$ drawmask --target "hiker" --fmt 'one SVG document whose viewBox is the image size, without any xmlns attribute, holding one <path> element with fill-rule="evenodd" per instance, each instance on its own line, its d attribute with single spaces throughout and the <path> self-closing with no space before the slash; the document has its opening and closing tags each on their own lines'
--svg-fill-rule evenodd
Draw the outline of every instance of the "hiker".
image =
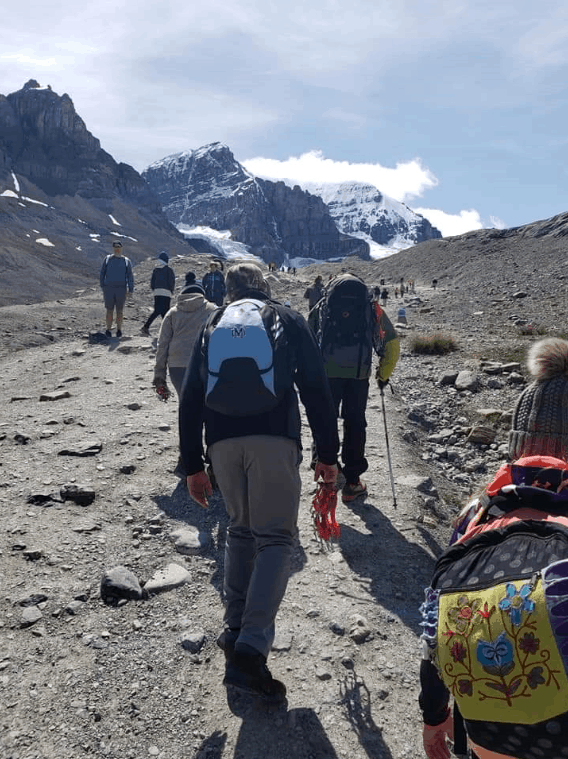
<svg viewBox="0 0 568 759">
<path fill-rule="evenodd" d="M 206 299 L 203 288 L 197 283 L 194 272 L 188 272 L 185 276 L 186 285 L 178 297 L 176 303 L 167 313 L 162 322 L 158 338 L 154 372 L 153 385 L 160 398 L 167 400 L 170 396 L 167 380 L 167 372 L 179 399 L 186 369 L 190 359 L 196 339 L 204 323 L 217 307 Z M 183 479 L 187 476 L 180 456 L 173 473 Z"/>
<path fill-rule="evenodd" d="M 309 286 L 304 293 L 304 298 L 308 298 L 308 307 L 309 311 L 307 320 L 315 335 L 316 321 L 315 306 L 325 294 L 325 288 L 323 284 L 323 279 L 321 275 L 317 275 L 315 279 L 313 285 Z"/>
<path fill-rule="evenodd" d="M 436 289 L 438 282 L 437 278 L 432 280 L 432 285 L 433 289 Z"/>
<path fill-rule="evenodd" d="M 217 641 L 227 657 L 224 684 L 250 691 L 275 704 L 285 699 L 286 687 L 273 677 L 265 664 L 274 639 L 276 613 L 286 590 L 300 498 L 301 423 L 294 383 L 298 387 L 321 458 L 314 477 L 334 487 L 337 477 L 337 453 L 339 445 L 333 403 L 315 340 L 302 315 L 269 299 L 268 287 L 258 266 L 249 262 L 232 266 L 227 273 L 227 306 L 213 314 L 201 331 L 184 380 L 179 413 L 180 447 L 190 496 L 205 508 L 212 491 L 203 463 L 202 428 L 204 424 L 208 452 L 229 517 L 224 565 L 225 629 Z"/>
<path fill-rule="evenodd" d="M 380 295 L 383 307 L 383 309 L 386 305 L 389 295 L 389 291 L 385 288 L 383 288 Z"/>
<path fill-rule="evenodd" d="M 397 288 L 396 286 L 394 290 L 395 298 L 398 298 L 399 292 L 398 286 Z"/>
<path fill-rule="evenodd" d="M 450 759 L 446 736 L 454 742 L 453 753 L 480 759 L 525 759 L 538 756 L 554 757 L 565 755 L 568 723 L 568 662 L 566 640 L 568 610 L 568 341 L 549 337 L 534 344 L 528 354 L 528 367 L 534 381 L 521 393 L 514 410 L 509 440 L 510 464 L 503 464 L 481 496 L 468 503 L 457 519 L 451 545 L 438 560 L 422 608 L 424 656 L 421 666 L 421 691 L 419 700 L 424 719 L 424 748 L 429 759 Z M 453 716 L 450 710 L 450 695 L 454 701 Z"/>
<path fill-rule="evenodd" d="M 163 320 L 170 308 L 171 302 L 175 287 L 175 274 L 173 270 L 169 265 L 169 257 L 166 251 L 162 250 L 157 258 L 158 264 L 153 270 L 151 278 L 150 286 L 154 296 L 154 310 L 148 318 L 141 329 L 141 333 L 149 336 L 150 332 L 149 328 L 155 319 L 160 315 Z"/>
<path fill-rule="evenodd" d="M 359 477 L 369 468 L 365 455 L 366 431 L 367 424 L 365 416 L 372 365 L 373 351 L 379 356 L 376 378 L 381 389 L 387 384 L 398 359 L 400 348 L 396 332 L 388 317 L 379 304 L 371 299 L 366 285 L 359 277 L 349 274 L 337 275 L 327 287 L 326 294 L 315 310 L 318 341 L 323 356 L 325 371 L 329 381 L 337 417 L 343 418 L 343 438 L 341 452 L 342 469 L 346 482 L 342 489 L 342 499 L 345 504 L 366 494 L 367 486 Z M 317 442 L 312 451 L 312 464 L 320 457 Z"/>
<path fill-rule="evenodd" d="M 194 272 L 188 272 L 185 276 L 186 285 L 179 295 L 176 303 L 167 313 L 162 322 L 158 338 L 154 372 L 153 384 L 156 388 L 167 386 L 166 372 L 168 374 L 179 398 L 184 376 L 199 331 L 209 316 L 217 307 L 206 299 L 203 288 L 196 283 L 196 278 Z"/>
<path fill-rule="evenodd" d="M 202 283 L 206 298 L 218 306 L 222 306 L 226 291 L 225 279 L 223 274 L 219 267 L 219 262 L 214 261 L 210 263 L 210 270 L 203 276 Z"/>
<path fill-rule="evenodd" d="M 317 275 L 315 279 L 313 285 L 309 286 L 304 293 L 304 298 L 308 299 L 308 308 L 310 312 L 321 299 L 325 293 L 325 289 L 323 283 L 323 279 L 321 275 Z"/>
<path fill-rule="evenodd" d="M 122 337 L 123 314 L 127 293 L 132 294 L 134 290 L 134 281 L 131 261 L 123 255 L 122 244 L 119 240 L 112 243 L 113 253 L 106 256 L 101 266 L 100 273 L 100 284 L 103 294 L 106 311 L 106 328 L 105 335 L 110 338 L 112 333 L 113 313 L 116 308 L 116 338 Z"/>
</svg>

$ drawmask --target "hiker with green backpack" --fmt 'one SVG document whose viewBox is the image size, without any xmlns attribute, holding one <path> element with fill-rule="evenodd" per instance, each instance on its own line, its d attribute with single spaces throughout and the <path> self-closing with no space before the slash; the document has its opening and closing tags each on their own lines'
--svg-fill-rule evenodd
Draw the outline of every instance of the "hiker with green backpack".
<svg viewBox="0 0 568 759">
<path fill-rule="evenodd" d="M 438 558 L 422 610 L 423 621 L 420 706 L 424 717 L 423 742 L 428 759 L 450 759 L 449 739 L 454 755 L 474 759 L 560 759 L 568 754 L 568 341 L 549 337 L 534 344 L 527 359 L 533 382 L 524 389 L 515 406 L 509 440 L 510 464 L 503 464 L 481 495 L 465 506 L 457 519 L 450 547 Z"/>
<path fill-rule="evenodd" d="M 392 323 L 377 301 L 373 300 L 365 283 L 355 275 L 342 273 L 328 283 L 324 297 L 320 300 L 315 313 L 315 328 L 337 415 L 343 419 L 343 436 L 341 452 L 342 467 L 345 483 L 342 489 L 342 499 L 345 504 L 367 493 L 367 486 L 359 477 L 369 468 L 365 456 L 366 430 L 366 410 L 374 352 L 380 359 L 376 371 L 376 378 L 381 390 L 386 386 L 398 360 L 400 349 L 399 341 Z M 313 446 L 313 466 L 317 460 L 317 446 Z"/>
</svg>

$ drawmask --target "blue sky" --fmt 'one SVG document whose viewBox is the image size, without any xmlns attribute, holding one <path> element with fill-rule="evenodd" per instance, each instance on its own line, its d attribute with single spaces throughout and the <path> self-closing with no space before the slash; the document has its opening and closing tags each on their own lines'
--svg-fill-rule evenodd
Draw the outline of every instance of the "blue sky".
<svg viewBox="0 0 568 759">
<path fill-rule="evenodd" d="M 212 0 L 181 3 L 170 0 L 101 0 L 95 4 L 30 0 L 3 8 L 0 60 L 0 93 L 8 95 L 32 78 L 72 97 L 76 110 L 107 152 L 140 170 L 159 158 L 219 140 L 229 146 L 237 159 L 259 175 L 314 181 L 365 180 L 426 216 L 448 236 L 484 226 L 517 226 L 568 211 L 568 4 L 555 0 L 504 0 L 500 3 L 468 0 L 310 0 Z"/>
</svg>

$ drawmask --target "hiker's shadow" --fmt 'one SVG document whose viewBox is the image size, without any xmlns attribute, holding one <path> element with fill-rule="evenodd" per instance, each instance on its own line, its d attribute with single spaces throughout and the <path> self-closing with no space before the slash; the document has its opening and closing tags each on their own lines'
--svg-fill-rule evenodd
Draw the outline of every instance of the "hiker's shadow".
<svg viewBox="0 0 568 759">
<path fill-rule="evenodd" d="M 172 519 L 180 523 L 193 526 L 199 531 L 201 540 L 206 547 L 200 554 L 215 560 L 215 570 L 211 578 L 211 584 L 221 594 L 223 582 L 224 551 L 228 521 L 228 517 L 220 491 L 216 489 L 210 498 L 208 508 L 203 508 L 190 497 L 186 485 L 185 478 L 180 480 L 170 495 L 162 494 L 153 497 L 157 507 Z"/>
<path fill-rule="evenodd" d="M 338 759 L 338 756 L 315 712 L 307 707 L 288 710 L 286 703 L 278 707 L 267 706 L 254 697 L 229 689 L 227 693 L 228 704 L 231 711 L 242 720 L 234 751 L 234 759 L 241 759 L 245 757 L 263 757 L 263 759 L 282 759 L 282 757 L 293 757 L 293 759 Z"/>
<path fill-rule="evenodd" d="M 392 759 L 392 754 L 384 742 L 381 729 L 376 725 L 371 712 L 371 700 L 370 693 L 363 679 L 358 677 L 354 671 L 350 671 L 344 677 L 341 683 L 341 703 L 347 713 L 347 717 L 353 731 L 357 736 L 361 746 L 365 751 L 370 759 Z"/>
<path fill-rule="evenodd" d="M 398 616 L 416 634 L 421 635 L 419 606 L 423 600 L 423 591 L 430 581 L 435 561 L 426 550 L 415 543 L 408 541 L 379 510 L 360 499 L 349 504 L 349 508 L 362 519 L 371 534 L 363 534 L 350 526 L 342 524 L 341 529 L 340 545 L 343 557 L 353 571 L 361 577 L 367 577 L 370 581 L 369 590 L 379 604 Z"/>
<path fill-rule="evenodd" d="M 203 508 L 190 497 L 187 490 L 185 479 L 180 480 L 170 495 L 159 495 L 152 497 L 158 508 L 171 518 L 177 521 L 197 528 L 207 546 L 202 555 L 215 560 L 215 569 L 210 582 L 220 594 L 223 584 L 224 558 L 226 537 L 229 521 L 223 498 L 219 490 L 215 489 L 209 500 L 209 508 Z M 306 557 L 298 538 L 294 543 L 291 561 L 290 575 L 300 571 L 306 563 Z"/>
</svg>

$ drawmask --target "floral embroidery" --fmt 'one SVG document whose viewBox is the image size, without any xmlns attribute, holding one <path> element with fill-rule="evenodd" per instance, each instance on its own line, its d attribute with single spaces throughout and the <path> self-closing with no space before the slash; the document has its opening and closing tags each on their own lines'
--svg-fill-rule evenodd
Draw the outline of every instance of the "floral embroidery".
<svg viewBox="0 0 568 759">
<path fill-rule="evenodd" d="M 473 685 L 471 681 L 466 679 L 462 679 L 457 682 L 458 689 L 461 695 L 468 696 L 473 696 Z"/>
<path fill-rule="evenodd" d="M 458 641 L 456 641 L 450 650 L 450 653 L 455 662 L 463 662 L 466 657 L 467 653 L 467 649 Z"/>
<path fill-rule="evenodd" d="M 491 709 L 490 702 L 500 701 L 513 708 L 515 699 L 527 699 L 539 686 L 551 686 L 560 691 L 559 671 L 549 644 L 543 648 L 538 620 L 531 616 L 537 605 L 531 597 L 534 588 L 530 583 L 508 582 L 494 590 L 492 598 L 496 603 L 491 602 L 483 590 L 468 595 L 463 593 L 448 598 L 439 624 L 437 660 L 444 680 L 455 697 L 468 700 L 468 709 L 474 709 L 480 714 L 479 702 L 488 701 L 486 708 Z"/>
<path fill-rule="evenodd" d="M 508 583 L 506 587 L 506 594 L 505 598 L 501 599 L 499 603 L 499 608 L 507 612 L 513 625 L 520 626 L 522 621 L 522 611 L 532 612 L 535 606 L 534 601 L 528 599 L 532 591 L 530 584 L 524 584 L 518 592 L 514 584 Z"/>
<path fill-rule="evenodd" d="M 519 641 L 519 646 L 525 653 L 530 654 L 534 654 L 538 651 L 540 643 L 540 639 L 535 637 L 534 633 L 530 632 L 526 632 L 523 636 Z"/>
<path fill-rule="evenodd" d="M 484 607 L 482 610 L 478 610 L 477 613 L 485 619 L 487 619 L 492 615 L 495 610 L 495 606 L 493 605 L 490 610 L 488 607 L 488 602 L 485 602 Z"/>
<path fill-rule="evenodd" d="M 543 667 L 539 666 L 533 668 L 529 673 L 527 677 L 527 681 L 530 688 L 535 691 L 539 684 L 543 684 L 546 682 L 543 673 Z"/>
<path fill-rule="evenodd" d="M 477 644 L 477 658 L 485 671 L 491 674 L 496 674 L 502 677 L 511 672 L 515 665 L 513 657 L 513 647 L 507 636 L 506 632 L 502 632 L 495 640 L 489 641 L 479 640 Z"/>
<path fill-rule="evenodd" d="M 470 604 L 466 595 L 458 597 L 457 606 L 452 608 L 448 612 L 448 617 L 453 623 L 455 629 L 451 632 L 462 635 L 466 634 L 475 615 L 481 605 L 481 600 L 477 599 Z"/>
</svg>

